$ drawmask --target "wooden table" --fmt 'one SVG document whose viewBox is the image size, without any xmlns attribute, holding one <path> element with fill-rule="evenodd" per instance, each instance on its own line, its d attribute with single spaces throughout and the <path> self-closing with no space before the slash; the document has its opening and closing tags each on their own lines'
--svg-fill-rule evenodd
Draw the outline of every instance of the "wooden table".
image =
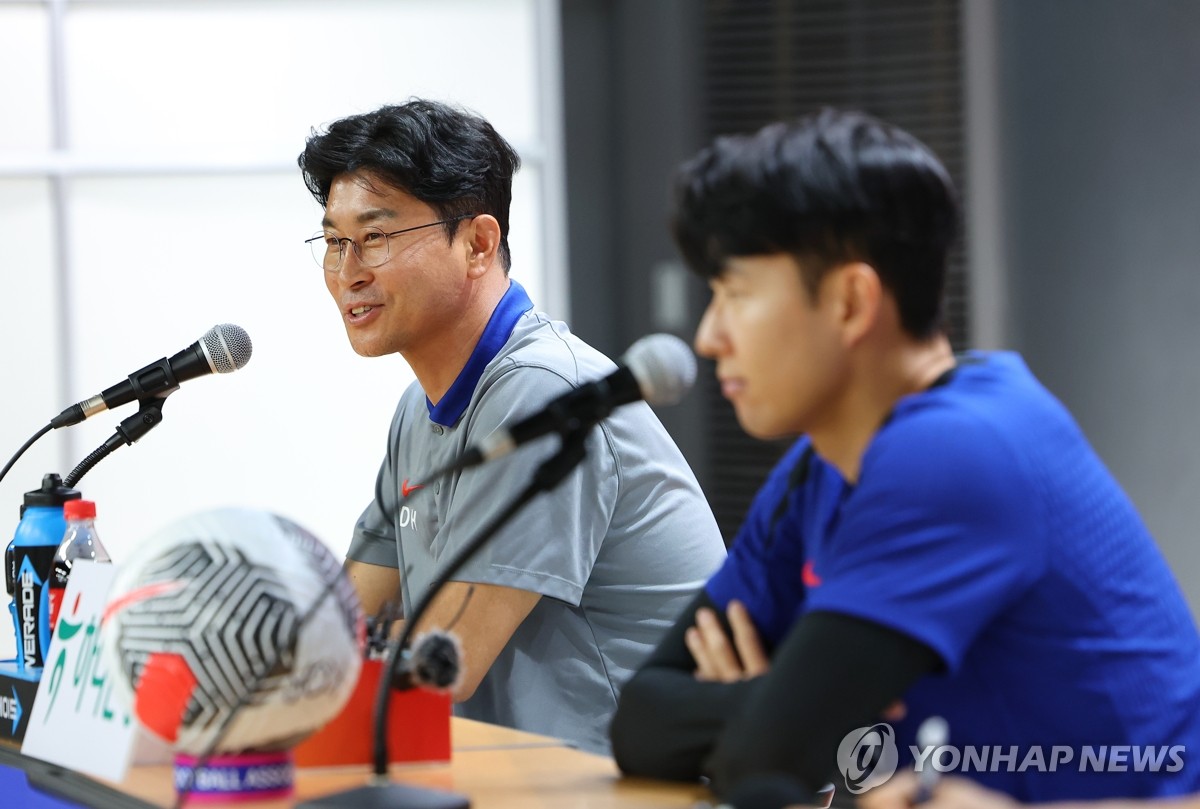
<svg viewBox="0 0 1200 809">
<path fill-rule="evenodd" d="M 445 764 L 394 765 L 390 772 L 396 782 L 448 790 L 469 796 L 472 809 L 642 809 L 686 809 L 710 794 L 700 786 L 621 778 L 612 759 L 571 749 L 558 740 L 455 717 L 452 721 L 452 761 Z M 241 804 L 256 809 L 282 809 L 295 803 L 366 784 L 369 775 L 365 767 L 296 770 L 296 794 L 290 799 Z M 135 767 L 117 789 L 155 805 L 171 807 L 174 799 L 171 767 Z"/>
</svg>

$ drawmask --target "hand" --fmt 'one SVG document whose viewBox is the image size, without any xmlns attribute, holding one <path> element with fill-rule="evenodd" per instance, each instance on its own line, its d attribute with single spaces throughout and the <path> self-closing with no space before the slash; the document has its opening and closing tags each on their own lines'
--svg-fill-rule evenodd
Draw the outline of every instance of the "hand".
<svg viewBox="0 0 1200 809">
<path fill-rule="evenodd" d="M 730 683 L 759 676 L 769 671 L 769 661 L 763 649 L 751 617 L 742 602 L 734 600 L 729 603 L 727 614 L 733 636 L 732 645 L 714 611 L 706 607 L 697 610 L 695 625 L 685 632 L 685 642 L 696 663 L 695 676 L 697 680 Z"/>
<path fill-rule="evenodd" d="M 922 809 L 1017 809 L 1018 804 L 1007 795 L 987 789 L 966 778 L 955 776 L 942 776 L 928 801 L 921 805 Z M 858 799 L 859 809 L 912 809 L 918 786 L 916 774 L 910 771 L 898 774 L 884 784 L 865 793 Z"/>
</svg>

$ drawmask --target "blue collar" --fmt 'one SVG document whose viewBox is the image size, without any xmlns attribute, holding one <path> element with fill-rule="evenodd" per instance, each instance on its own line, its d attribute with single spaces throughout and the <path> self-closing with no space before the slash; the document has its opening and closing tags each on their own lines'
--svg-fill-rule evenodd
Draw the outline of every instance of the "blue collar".
<svg viewBox="0 0 1200 809">
<path fill-rule="evenodd" d="M 486 367 L 501 350 L 511 335 L 516 323 L 525 312 L 533 308 L 533 304 L 522 286 L 516 280 L 510 280 L 510 286 L 494 310 L 475 348 L 461 371 L 439 403 L 435 405 L 425 398 L 430 419 L 441 426 L 452 427 L 462 416 L 469 404 Z"/>
</svg>

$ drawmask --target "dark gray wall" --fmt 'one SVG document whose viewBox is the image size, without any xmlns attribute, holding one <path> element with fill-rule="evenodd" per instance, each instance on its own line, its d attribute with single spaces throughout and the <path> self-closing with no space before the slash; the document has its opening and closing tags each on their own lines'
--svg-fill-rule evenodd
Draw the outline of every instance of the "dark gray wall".
<svg viewBox="0 0 1200 809">
<path fill-rule="evenodd" d="M 968 0 L 963 13 L 975 17 L 964 56 L 975 76 L 965 91 L 976 125 L 968 134 L 972 246 L 972 288 L 984 293 L 971 306 L 977 344 L 1016 348 L 1069 408 L 1142 512 L 1200 615 L 1200 429 L 1192 415 L 1200 405 L 1200 365 L 1191 358 L 1200 341 L 1200 74 L 1200 1 L 1177 0 Z M 673 166 L 700 146 L 700 18 L 690 0 L 567 0 L 563 5 L 573 328 L 614 356 L 640 335 L 663 328 L 654 318 L 650 268 L 676 257 L 665 228 L 667 182 Z M 683 406 L 660 411 L 704 482 L 706 477 L 703 399 L 693 394 Z M 688 338 L 705 293 L 690 286 L 688 327 L 676 331 Z"/>
<path fill-rule="evenodd" d="M 616 358 L 637 338 L 652 332 L 673 332 L 690 342 L 705 295 L 704 286 L 681 267 L 667 229 L 670 178 L 676 166 L 703 145 L 697 120 L 700 67 L 699 21 L 694 0 L 565 0 L 561 6 L 564 58 L 563 82 L 567 160 L 571 330 Z M 703 482 L 705 476 L 704 403 L 694 394 L 680 404 L 657 411 Z"/>
<path fill-rule="evenodd" d="M 1200 3 L 1187 0 L 1000 0 L 995 7 L 998 103 L 1004 257 L 1008 295 L 1005 334 L 1044 382 L 1065 402 L 1144 515 L 1196 610 L 1200 614 L 1200 361 L 1200 149 Z"/>
</svg>

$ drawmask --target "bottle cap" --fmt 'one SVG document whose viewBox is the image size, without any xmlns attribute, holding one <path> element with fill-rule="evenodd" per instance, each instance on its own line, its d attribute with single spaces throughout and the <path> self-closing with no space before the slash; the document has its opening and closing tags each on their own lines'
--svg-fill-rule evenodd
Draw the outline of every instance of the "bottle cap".
<svg viewBox="0 0 1200 809">
<path fill-rule="evenodd" d="M 24 506 L 43 507 L 61 506 L 68 501 L 80 499 L 82 495 L 78 490 L 64 486 L 61 477 L 56 473 L 49 473 L 44 475 L 41 488 L 24 493 Z"/>
<path fill-rule="evenodd" d="M 96 505 L 94 501 L 80 499 L 68 501 L 64 505 L 64 517 L 69 520 L 72 519 L 81 519 L 94 518 L 96 515 Z"/>
</svg>

